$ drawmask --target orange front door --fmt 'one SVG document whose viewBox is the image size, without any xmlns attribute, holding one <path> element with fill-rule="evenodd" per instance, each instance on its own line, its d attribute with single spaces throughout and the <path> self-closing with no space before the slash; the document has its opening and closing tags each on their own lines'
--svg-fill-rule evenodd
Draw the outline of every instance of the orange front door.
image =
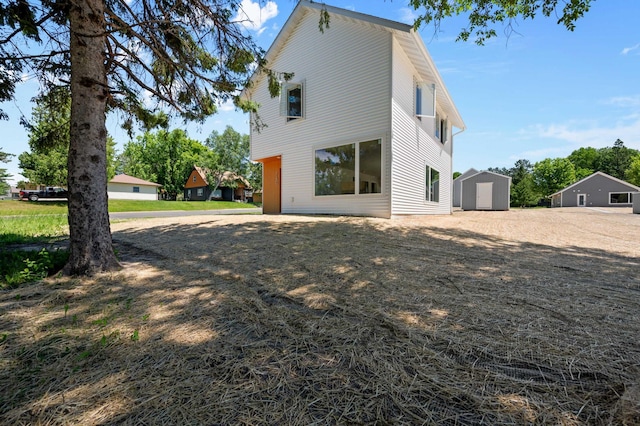
<svg viewBox="0 0 640 426">
<path fill-rule="evenodd" d="M 281 158 L 279 156 L 262 160 L 263 166 L 263 214 L 277 214 L 281 213 Z"/>
</svg>

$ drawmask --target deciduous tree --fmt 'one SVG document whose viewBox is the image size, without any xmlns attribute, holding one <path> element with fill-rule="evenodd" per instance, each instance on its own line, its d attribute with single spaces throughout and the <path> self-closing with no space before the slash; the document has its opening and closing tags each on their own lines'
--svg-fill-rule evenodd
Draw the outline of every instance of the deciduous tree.
<svg viewBox="0 0 640 426">
<path fill-rule="evenodd" d="M 124 173 L 160 184 L 166 192 L 168 199 L 175 200 L 178 193 L 182 192 L 185 184 L 193 165 L 197 163 L 208 149 L 197 140 L 190 139 L 185 131 L 180 129 L 175 129 L 171 131 L 163 130 L 155 132 L 146 132 L 136 140 L 126 144 L 120 158 L 121 168 Z"/>
<path fill-rule="evenodd" d="M 573 31 L 578 20 L 588 11 L 593 0 L 572 0 L 568 1 L 560 0 L 484 0 L 410 0 L 409 4 L 415 8 L 419 15 L 413 24 L 417 28 L 425 24 L 433 24 L 437 33 L 442 21 L 450 16 L 463 15 L 468 19 L 468 25 L 460 30 L 457 40 L 466 41 L 470 39 L 481 46 L 489 39 L 497 36 L 496 27 L 501 25 L 507 34 L 512 33 L 512 25 L 516 19 L 532 19 L 538 16 L 542 16 L 557 19 L 557 23 Z"/>
<path fill-rule="evenodd" d="M 575 170 L 573 165 L 567 158 L 557 158 L 553 159 L 546 159 L 536 163 L 534 166 L 532 174 L 534 184 L 537 191 L 543 196 L 548 196 L 569 185 L 575 182 Z"/>
</svg>

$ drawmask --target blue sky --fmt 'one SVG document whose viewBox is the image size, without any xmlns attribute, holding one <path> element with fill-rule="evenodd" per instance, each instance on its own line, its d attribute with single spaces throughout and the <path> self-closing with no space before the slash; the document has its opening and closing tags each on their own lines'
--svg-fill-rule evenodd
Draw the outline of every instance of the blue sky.
<svg viewBox="0 0 640 426">
<path fill-rule="evenodd" d="M 468 128 L 454 139 L 454 170 L 463 172 L 470 168 L 511 167 L 519 159 L 527 159 L 534 163 L 547 158 L 564 157 L 577 148 L 612 146 L 616 139 L 622 139 L 627 147 L 640 149 L 640 32 L 636 23 L 640 12 L 640 0 L 597 0 L 584 18 L 578 22 L 574 32 L 570 32 L 550 19 L 519 20 L 514 25 L 515 32 L 508 37 L 498 28 L 499 37 L 481 47 L 471 43 L 454 42 L 458 32 L 466 23 L 459 17 L 443 22 L 437 34 L 432 26 L 421 27 L 420 34 Z M 253 23 L 246 28 L 266 50 L 296 5 L 295 0 L 262 1 L 262 8 L 256 0 L 243 0 L 244 9 Z M 18 88 L 16 101 L 0 104 L 10 116 L 10 122 L 2 121 L 1 150 L 17 155 L 28 150 L 27 134 L 19 124 L 20 114 L 29 115 L 32 107 L 30 100 L 36 93 L 38 83 L 30 81 Z M 330 5 L 412 24 L 416 11 L 407 7 L 408 0 L 333 0 Z M 248 117 L 227 106 L 222 107 L 221 112 L 200 126 L 191 125 L 186 128 L 190 137 L 203 141 L 213 130 L 223 131 L 228 124 L 243 133 L 249 133 Z M 108 130 L 116 138 L 119 150 L 128 139 L 115 120 L 109 119 Z M 14 175 L 14 182 L 20 179 L 17 157 L 5 167 Z"/>
</svg>

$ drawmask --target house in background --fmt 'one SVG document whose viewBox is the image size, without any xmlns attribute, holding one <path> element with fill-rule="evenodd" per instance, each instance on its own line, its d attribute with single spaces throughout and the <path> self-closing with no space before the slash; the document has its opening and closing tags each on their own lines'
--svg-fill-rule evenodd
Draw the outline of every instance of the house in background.
<svg viewBox="0 0 640 426">
<path fill-rule="evenodd" d="M 212 189 L 208 182 L 207 175 L 208 171 L 200 166 L 194 166 L 184 186 L 184 199 L 188 201 L 203 201 L 210 200 L 239 201 L 244 202 L 251 201 L 252 196 L 250 183 L 242 176 L 230 171 L 224 171 L 220 184 L 216 190 Z"/>
<path fill-rule="evenodd" d="M 509 210 L 510 206 L 510 199 L 511 177 L 488 171 L 481 171 L 465 178 L 461 180 L 461 208 L 464 210 Z"/>
<path fill-rule="evenodd" d="M 633 185 L 602 172 L 598 171 L 567 187 L 551 195 L 551 207 L 607 207 L 620 206 L 631 207 L 633 203 L 633 193 L 640 191 L 640 187 Z"/>
<path fill-rule="evenodd" d="M 452 203 L 453 207 L 461 207 L 461 181 L 466 178 L 473 175 L 478 173 L 478 170 L 474 169 L 475 168 L 471 168 L 459 176 L 453 180 L 453 199 Z"/>
<path fill-rule="evenodd" d="M 109 181 L 107 190 L 109 199 L 149 200 L 158 200 L 158 190 L 162 185 L 124 174 L 119 174 Z"/>
<path fill-rule="evenodd" d="M 251 134 L 251 159 L 263 163 L 263 213 L 337 214 L 391 217 L 395 215 L 450 214 L 452 210 L 452 152 L 454 128 L 463 130 L 465 126 L 423 42 L 412 26 L 319 3 L 300 0 L 266 54 L 270 70 L 295 74 L 289 81 L 281 81 L 280 98 L 273 98 L 269 95 L 267 74 L 257 73 L 252 78 L 252 85 L 241 95 L 260 104 L 258 114 L 267 127 Z M 323 7 L 329 13 L 332 24 L 321 33 L 318 24 Z"/>
</svg>

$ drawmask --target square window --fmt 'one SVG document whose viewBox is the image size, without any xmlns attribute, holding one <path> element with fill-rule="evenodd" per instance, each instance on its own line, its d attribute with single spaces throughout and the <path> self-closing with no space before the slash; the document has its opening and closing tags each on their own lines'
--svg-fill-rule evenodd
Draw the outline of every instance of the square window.
<svg viewBox="0 0 640 426">
<path fill-rule="evenodd" d="M 197 188 L 197 196 L 201 197 L 202 195 L 203 197 L 203 188 Z"/>
<path fill-rule="evenodd" d="M 133 186 L 133 192 L 135 193 L 139 193 L 140 191 L 140 187 L 136 186 Z"/>
</svg>

